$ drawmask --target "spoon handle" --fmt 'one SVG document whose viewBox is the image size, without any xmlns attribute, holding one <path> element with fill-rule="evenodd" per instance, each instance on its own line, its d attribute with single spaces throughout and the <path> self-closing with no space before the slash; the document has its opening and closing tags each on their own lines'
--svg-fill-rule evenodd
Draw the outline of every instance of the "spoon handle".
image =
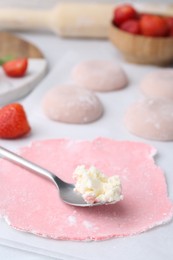
<svg viewBox="0 0 173 260">
<path fill-rule="evenodd" d="M 1 157 L 21 167 L 33 172 L 49 179 L 55 183 L 56 183 L 55 180 L 59 179 L 59 178 L 47 170 L 29 161 L 14 153 L 0 146 L 0 157 Z"/>
</svg>

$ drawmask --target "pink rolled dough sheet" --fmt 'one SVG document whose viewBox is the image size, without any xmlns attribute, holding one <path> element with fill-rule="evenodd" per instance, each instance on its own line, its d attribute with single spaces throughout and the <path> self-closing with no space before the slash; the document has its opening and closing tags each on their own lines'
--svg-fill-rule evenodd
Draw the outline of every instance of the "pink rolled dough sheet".
<svg viewBox="0 0 173 260">
<path fill-rule="evenodd" d="M 99 169 L 109 176 L 117 174 L 121 178 L 124 199 L 116 204 L 111 205 L 87 208 L 78 208 L 64 204 L 60 199 L 56 187 L 50 182 L 2 159 L 0 162 L 0 176 L 1 180 L 0 191 L 0 215 L 4 217 L 11 226 L 19 230 L 29 232 L 40 236 L 64 240 L 103 240 L 114 237 L 120 237 L 133 235 L 145 231 L 170 220 L 173 215 L 173 204 L 167 195 L 167 189 L 164 175 L 161 169 L 154 164 L 153 156 L 156 152 L 156 149 L 147 144 L 127 141 L 116 141 L 104 138 L 99 138 L 92 141 L 73 141 L 64 139 L 39 141 L 33 142 L 30 147 L 25 147 L 21 149 L 21 155 L 26 158 L 48 169 L 56 174 L 67 182 L 73 182 L 72 178 L 72 174 L 77 165 L 84 164 L 87 166 L 94 165 Z"/>
</svg>

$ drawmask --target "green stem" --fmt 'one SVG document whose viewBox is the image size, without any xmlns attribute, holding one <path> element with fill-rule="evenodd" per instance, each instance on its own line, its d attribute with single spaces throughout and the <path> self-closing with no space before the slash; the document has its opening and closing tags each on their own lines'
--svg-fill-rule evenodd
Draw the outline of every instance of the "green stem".
<svg viewBox="0 0 173 260">
<path fill-rule="evenodd" d="M 0 66 L 1 66 L 5 63 L 14 59 L 15 58 L 11 55 L 7 55 L 9 56 L 6 56 L 2 58 L 0 58 Z"/>
</svg>

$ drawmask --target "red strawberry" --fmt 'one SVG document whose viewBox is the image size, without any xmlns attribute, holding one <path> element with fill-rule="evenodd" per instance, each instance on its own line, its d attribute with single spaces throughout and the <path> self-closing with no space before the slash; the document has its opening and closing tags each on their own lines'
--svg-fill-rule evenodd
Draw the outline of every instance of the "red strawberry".
<svg viewBox="0 0 173 260">
<path fill-rule="evenodd" d="M 172 37 L 173 37 L 173 26 L 169 31 L 169 36 Z"/>
<path fill-rule="evenodd" d="M 19 58 L 19 59 L 8 61 L 3 64 L 3 66 L 2 66 L 6 74 L 11 77 L 20 77 L 24 76 L 24 75 L 26 72 L 28 65 L 28 60 L 25 58 Z"/>
<path fill-rule="evenodd" d="M 169 28 L 167 23 L 165 19 L 159 16 L 155 15 L 143 15 L 140 20 L 140 29 L 142 34 L 146 36 L 159 37 L 167 36 L 168 34 Z"/>
<path fill-rule="evenodd" d="M 120 29 L 128 32 L 134 34 L 140 34 L 140 30 L 139 21 L 132 19 L 127 21 L 126 21 L 120 25 Z"/>
<path fill-rule="evenodd" d="M 140 19 L 144 16 L 151 16 L 151 14 L 142 12 L 138 13 L 138 19 Z"/>
<path fill-rule="evenodd" d="M 129 4 L 125 4 L 123 5 L 122 5 L 116 8 L 114 12 L 113 23 L 118 26 L 124 22 L 130 19 L 135 19 L 137 17 L 137 13 L 135 9 Z"/>
<path fill-rule="evenodd" d="M 169 29 L 168 36 L 171 36 L 172 38 L 173 34 L 173 17 L 165 17 L 165 19 L 168 25 Z"/>
<path fill-rule="evenodd" d="M 165 17 L 165 19 L 167 22 L 168 26 L 170 29 L 173 28 L 173 17 Z"/>
<path fill-rule="evenodd" d="M 8 139 L 12 139 L 20 137 L 28 133 L 31 129 L 27 120 L 27 118 L 24 110 L 22 105 L 17 103 L 13 103 L 5 106 L 0 109 L 0 138 Z"/>
</svg>

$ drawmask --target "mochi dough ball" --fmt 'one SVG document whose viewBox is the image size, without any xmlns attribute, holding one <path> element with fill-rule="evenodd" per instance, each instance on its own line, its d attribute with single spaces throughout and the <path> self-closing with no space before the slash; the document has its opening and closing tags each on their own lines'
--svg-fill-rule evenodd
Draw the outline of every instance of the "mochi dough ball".
<svg viewBox="0 0 173 260">
<path fill-rule="evenodd" d="M 150 73 L 144 77 L 142 81 L 141 82 L 140 87 L 143 93 L 147 96 L 151 98 L 165 98 L 172 99 L 173 101 L 173 69 L 162 68 L 164 69 L 159 69 Z"/>
<path fill-rule="evenodd" d="M 57 86 L 49 90 L 45 95 L 42 102 L 43 110 L 46 116 L 52 120 L 66 123 L 77 124 L 83 124 L 92 122 L 98 120 L 102 116 L 103 112 L 103 107 L 100 101 L 96 95 L 91 91 L 71 85 L 66 84 L 66 85 Z"/>
<path fill-rule="evenodd" d="M 125 116 L 124 121 L 126 127 L 129 131 L 130 132 L 136 135 L 147 139 L 151 139 L 161 141 L 169 141 L 173 140 L 173 103 L 171 100 L 163 99 L 143 99 L 145 100 L 138 101 L 129 107 Z"/>
<path fill-rule="evenodd" d="M 126 74 L 122 68 L 118 65 L 112 61 L 98 60 L 88 60 L 90 61 L 85 61 L 80 63 L 73 68 L 72 73 L 72 78 L 75 83 L 79 86 L 95 91 L 104 92 L 113 91 L 121 89 L 127 86 L 128 82 L 128 79 Z"/>
</svg>

